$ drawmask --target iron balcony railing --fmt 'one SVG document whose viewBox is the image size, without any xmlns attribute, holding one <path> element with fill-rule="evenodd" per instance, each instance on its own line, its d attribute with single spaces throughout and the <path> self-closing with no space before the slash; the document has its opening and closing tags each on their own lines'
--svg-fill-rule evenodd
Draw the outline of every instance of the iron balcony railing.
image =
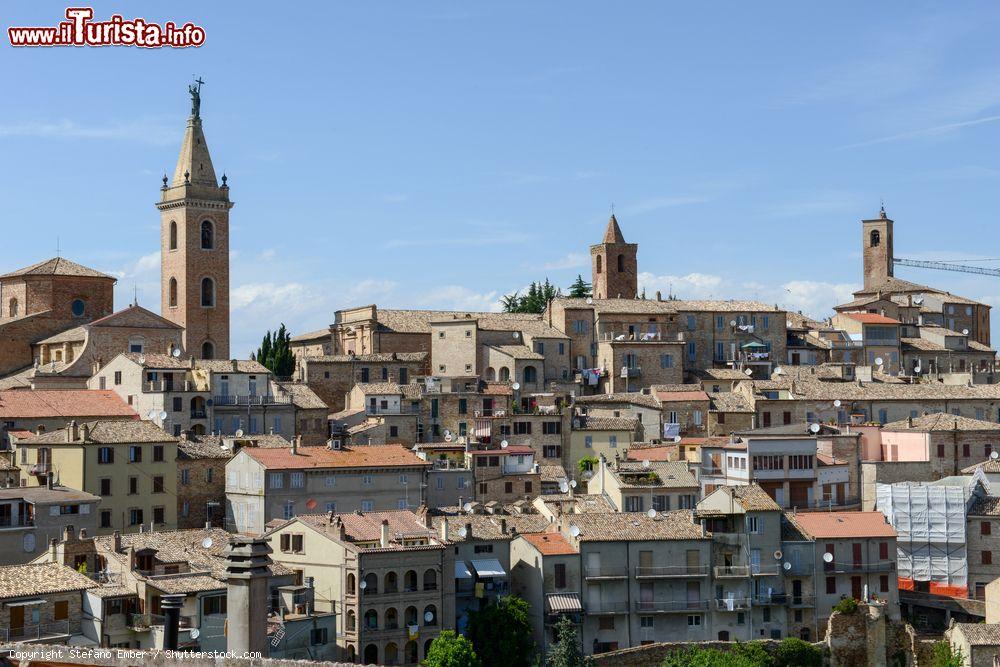
<svg viewBox="0 0 1000 667">
<path fill-rule="evenodd" d="M 635 576 L 638 578 L 656 578 L 679 577 L 696 577 L 707 576 L 709 573 L 709 566 L 697 565 L 680 565 L 676 566 L 635 566 Z"/>
<path fill-rule="evenodd" d="M 222 396 L 213 396 L 213 403 L 216 407 L 223 406 L 242 406 L 247 407 L 254 406 L 277 405 L 286 405 L 291 403 L 291 397 L 287 397 L 268 395 L 226 395 Z"/>
<path fill-rule="evenodd" d="M 668 601 L 635 601 L 634 606 L 636 612 L 645 613 L 654 613 L 658 612 L 662 613 L 675 612 L 702 611 L 708 609 L 708 602 L 704 600 L 670 600 Z"/>
<path fill-rule="evenodd" d="M 585 569 L 585 577 L 589 579 L 600 578 L 625 578 L 629 575 L 627 567 L 621 566 L 616 566 L 602 565 L 595 567 L 587 566 Z"/>
<path fill-rule="evenodd" d="M 750 576 L 750 566 L 740 565 L 742 566 L 714 566 L 714 576 L 717 578 L 745 578 Z"/>
<path fill-rule="evenodd" d="M 629 606 L 627 602 L 623 601 L 618 602 L 602 601 L 600 602 L 588 603 L 586 606 L 586 612 L 589 614 L 621 614 L 628 613 Z"/>
<path fill-rule="evenodd" d="M 70 622 L 67 620 L 50 623 L 7 628 L 0 628 L 0 640 L 7 642 L 23 642 L 57 638 L 70 635 Z"/>
<path fill-rule="evenodd" d="M 749 609 L 751 606 L 752 602 L 750 598 L 742 597 L 732 598 L 716 599 L 715 602 L 717 611 L 743 611 Z"/>
</svg>

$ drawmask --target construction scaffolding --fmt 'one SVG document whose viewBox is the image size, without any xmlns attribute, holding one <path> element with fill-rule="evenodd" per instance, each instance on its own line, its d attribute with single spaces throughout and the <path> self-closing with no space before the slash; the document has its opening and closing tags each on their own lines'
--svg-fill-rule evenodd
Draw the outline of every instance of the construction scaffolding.
<svg viewBox="0 0 1000 667">
<path fill-rule="evenodd" d="M 931 593 L 956 597 L 968 597 L 968 569 L 966 539 L 966 516 L 970 491 L 968 487 L 903 482 L 894 484 L 876 484 L 876 509 L 882 512 L 897 531 L 897 568 L 900 590 L 921 589 Z M 916 582 L 928 582 L 928 586 L 919 586 Z"/>
</svg>

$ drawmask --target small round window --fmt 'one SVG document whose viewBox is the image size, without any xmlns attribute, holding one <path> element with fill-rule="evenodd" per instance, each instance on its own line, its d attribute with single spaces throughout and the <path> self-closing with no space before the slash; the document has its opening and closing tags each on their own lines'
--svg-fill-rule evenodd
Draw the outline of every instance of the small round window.
<svg viewBox="0 0 1000 667">
<path fill-rule="evenodd" d="M 85 302 L 81 299 L 74 299 L 71 305 L 71 311 L 74 316 L 79 317 L 83 316 L 85 312 Z"/>
</svg>

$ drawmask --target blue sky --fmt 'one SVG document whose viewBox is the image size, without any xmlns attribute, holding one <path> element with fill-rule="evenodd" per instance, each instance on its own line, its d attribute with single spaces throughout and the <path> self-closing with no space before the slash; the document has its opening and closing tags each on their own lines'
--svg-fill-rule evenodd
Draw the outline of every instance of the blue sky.
<svg viewBox="0 0 1000 667">
<path fill-rule="evenodd" d="M 149 21 L 195 21 L 207 30 L 207 43 L 199 49 L 74 48 L 22 49 L 0 46 L 4 88 L 0 108 L 0 194 L 5 205 L 0 270 L 11 270 L 55 255 L 57 235 L 64 256 L 120 276 L 117 306 L 130 302 L 134 284 L 141 304 L 159 310 L 158 214 L 154 206 L 163 172 L 172 173 L 189 104 L 186 88 L 194 73 L 204 77 L 202 114 L 216 169 L 229 175 L 232 200 L 233 353 L 245 355 L 266 329 L 284 320 L 296 333 L 326 326 L 337 308 L 373 302 L 392 307 L 494 308 L 499 296 L 545 276 L 564 286 L 589 269 L 586 246 L 600 239 L 612 201 L 627 240 L 638 243 L 641 284 L 686 298 L 757 298 L 822 316 L 860 284 L 860 218 L 876 215 L 881 198 L 896 223 L 896 255 L 924 259 L 997 258 L 995 197 L 1000 179 L 1000 7 L 986 3 L 790 3 L 537 2 L 449 3 L 198 3 L 177 1 L 142 12 Z M 1000 279 L 900 268 L 896 275 L 1000 305 Z M 65 4 L 7 0 L 3 25 L 55 25 Z M 95 16 L 135 15 L 137 3 L 99 3 Z"/>
</svg>

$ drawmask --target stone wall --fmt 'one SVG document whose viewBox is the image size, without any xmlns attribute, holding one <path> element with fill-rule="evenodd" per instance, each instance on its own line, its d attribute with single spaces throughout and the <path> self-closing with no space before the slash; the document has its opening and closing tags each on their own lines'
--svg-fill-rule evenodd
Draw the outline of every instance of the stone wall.
<svg viewBox="0 0 1000 667">
<path fill-rule="evenodd" d="M 732 642 L 711 641 L 707 642 L 667 642 L 650 644 L 596 655 L 592 656 L 593 667 L 657 667 L 668 654 L 694 646 L 704 649 L 716 649 L 724 651 L 730 650 L 736 644 Z M 766 651 L 771 652 L 777 647 L 778 642 L 767 640 L 757 641 Z"/>
</svg>

